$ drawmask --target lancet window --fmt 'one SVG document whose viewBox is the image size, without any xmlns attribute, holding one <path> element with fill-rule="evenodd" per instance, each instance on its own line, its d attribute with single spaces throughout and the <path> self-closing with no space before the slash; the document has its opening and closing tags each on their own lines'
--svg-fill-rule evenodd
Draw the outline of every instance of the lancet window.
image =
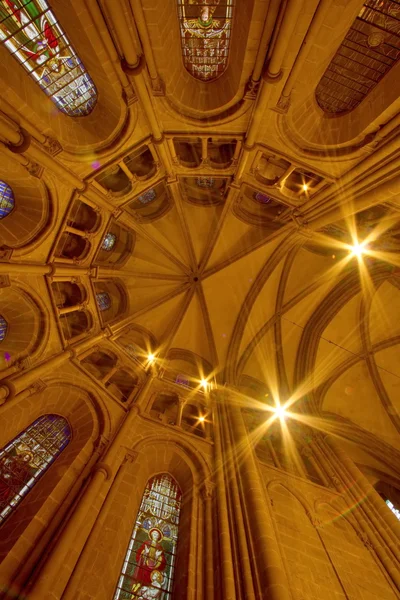
<svg viewBox="0 0 400 600">
<path fill-rule="evenodd" d="M 102 250 L 111 251 L 113 248 L 115 244 L 116 240 L 116 235 L 112 233 L 108 232 L 105 236 L 102 242 L 101 247 Z"/>
<path fill-rule="evenodd" d="M 113 600 L 126 600 L 150 598 L 157 598 L 165 600 L 171 600 L 175 563 L 181 501 L 181 492 L 177 484 L 169 474 L 164 473 L 155 476 L 148 481 L 145 489 L 116 590 Z"/>
<path fill-rule="evenodd" d="M 8 184 L 3 181 L 0 181 L 0 220 L 9 215 L 14 208 L 15 202 L 13 193 L 11 188 Z"/>
<path fill-rule="evenodd" d="M 180 23 L 182 54 L 185 68 L 195 78 L 205 82 L 212 81 L 221 75 L 227 67 L 232 26 L 233 10 L 233 0 L 178 0 L 178 14 Z"/>
<path fill-rule="evenodd" d="M 6 336 L 8 328 L 8 324 L 5 318 L 0 315 L 0 342 L 3 341 Z"/>
<path fill-rule="evenodd" d="M 67 420 L 58 415 L 50 414 L 43 416 L 38 419 L 0 451 L 0 525 L 15 509 L 66 446 L 71 438 L 71 432 Z"/>
<path fill-rule="evenodd" d="M 84 116 L 89 114 L 95 105 L 97 98 L 97 92 L 93 82 L 73 48 L 51 9 L 45 0 L 0 0 L 0 39 L 7 49 L 25 69 L 62 112 L 70 116 Z"/>
<path fill-rule="evenodd" d="M 111 306 L 111 299 L 108 293 L 106 292 L 101 292 L 96 294 L 96 300 L 100 311 L 104 311 L 108 310 Z"/>
</svg>

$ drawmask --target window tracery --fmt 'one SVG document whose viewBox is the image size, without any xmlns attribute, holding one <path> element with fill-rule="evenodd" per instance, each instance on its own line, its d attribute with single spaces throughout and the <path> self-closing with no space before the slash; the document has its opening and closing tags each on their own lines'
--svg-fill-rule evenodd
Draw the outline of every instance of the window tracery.
<svg viewBox="0 0 400 600">
<path fill-rule="evenodd" d="M 400 58 L 400 6 L 397 0 L 366 0 L 358 16 L 353 23 L 346 36 L 322 77 L 316 89 L 316 98 L 320 107 L 327 113 L 336 114 L 355 109 Z"/>
<path fill-rule="evenodd" d="M 105 236 L 103 240 L 100 248 L 106 251 L 111 251 L 113 248 L 116 242 L 116 235 L 112 233 L 108 232 Z"/>
<path fill-rule="evenodd" d="M 0 181 L 0 220 L 9 215 L 14 208 L 15 204 L 14 196 L 11 188 L 8 184 L 3 181 Z"/>
<path fill-rule="evenodd" d="M 178 0 L 178 14 L 180 23 L 182 54 L 185 68 L 195 78 L 205 82 L 212 81 L 221 75 L 226 69 L 228 62 L 233 13 L 233 0 Z"/>
<path fill-rule="evenodd" d="M 67 420 L 58 415 L 47 414 L 38 419 L 0 451 L 0 525 L 8 517 L 32 488 L 38 480 L 46 471 L 55 459 L 59 456 L 71 439 L 71 432 Z"/>
<path fill-rule="evenodd" d="M 97 92 L 93 82 L 46 1 L 42 0 L 0 0 L 0 39 L 5 46 L 62 112 L 70 116 L 84 116 L 89 114 L 94 107 L 97 99 Z"/>
<path fill-rule="evenodd" d="M 111 299 L 108 293 L 106 292 L 101 292 L 96 294 L 96 300 L 100 311 L 104 311 L 108 310 L 111 306 Z"/>
<path fill-rule="evenodd" d="M 4 317 L 0 315 L 0 342 L 3 341 L 7 333 L 8 328 L 8 324 L 6 320 Z"/>
<path fill-rule="evenodd" d="M 135 525 L 125 558 L 113 600 L 124 600 L 156 598 L 160 600 L 171 600 L 172 587 L 174 573 L 181 501 L 181 492 L 177 484 L 169 474 L 164 473 L 155 476 L 148 481 L 142 499 Z"/>
</svg>

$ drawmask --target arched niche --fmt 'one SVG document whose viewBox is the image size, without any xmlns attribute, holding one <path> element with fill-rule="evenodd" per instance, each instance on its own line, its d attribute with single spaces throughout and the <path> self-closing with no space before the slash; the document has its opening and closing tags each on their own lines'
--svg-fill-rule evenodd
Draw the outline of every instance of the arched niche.
<svg viewBox="0 0 400 600">
<path fill-rule="evenodd" d="M 0 166 L 0 180 L 6 183 L 11 188 L 14 199 L 14 208 L 8 215 L 0 220 L 0 245 L 8 248 L 19 249 L 24 253 L 24 247 L 29 251 L 31 244 L 39 238 L 47 228 L 52 215 L 52 208 L 47 190 L 43 182 L 29 174 L 27 170 L 3 153 Z"/>
<path fill-rule="evenodd" d="M 37 354 L 43 347 L 46 342 L 48 333 L 46 325 L 46 317 L 43 313 L 43 310 L 29 293 L 16 286 L 8 286 L 10 287 L 0 288 L 0 314 L 6 321 L 8 326 L 6 336 L 0 344 L 1 357 L 0 364 L 0 370 L 5 369 L 19 360 L 27 357 L 31 360 L 35 358 Z"/>
<path fill-rule="evenodd" d="M 196 486 L 204 483 L 209 478 L 209 471 L 203 459 L 191 444 L 184 441 L 176 443 L 172 435 L 147 436 L 135 427 L 131 432 L 134 439 L 133 450 L 137 454 L 133 461 L 126 464 L 123 480 L 115 481 L 114 496 L 104 521 L 95 528 L 89 543 L 86 547 L 79 563 L 76 583 L 81 594 L 92 597 L 94 582 L 99 580 L 93 560 L 93 553 L 95 549 L 98 554 L 97 565 L 101 565 L 104 598 L 112 598 L 118 581 L 146 484 L 152 476 L 162 473 L 167 473 L 176 481 L 182 493 L 182 498 L 175 568 L 175 577 L 172 592 L 172 598 L 187 598 L 190 589 L 202 590 L 204 585 L 206 556 L 205 546 L 199 541 L 212 535 L 212 522 L 205 520 L 204 530 L 199 524 L 199 513 L 204 520 L 204 502 L 202 496 L 194 498 L 197 493 Z M 191 551 L 191 542 L 198 540 L 195 551 Z M 114 558 L 110 562 L 110 554 Z"/>
<path fill-rule="evenodd" d="M 183 385 L 201 391 L 200 383 L 201 379 L 208 379 L 212 372 L 212 367 L 210 363 L 198 355 L 190 351 L 178 348 L 173 348 L 168 351 L 164 365 L 164 377 L 175 382 L 178 376 L 184 375 L 188 378 Z"/>
<path fill-rule="evenodd" d="M 124 284 L 119 279 L 114 279 L 112 280 L 103 280 L 94 282 L 94 286 L 95 294 L 108 294 L 110 301 L 110 307 L 105 310 L 100 310 L 99 313 L 103 324 L 106 324 L 116 320 L 126 313 L 128 309 L 128 298 Z"/>
<path fill-rule="evenodd" d="M 124 348 L 125 352 L 134 360 L 142 364 L 144 363 L 148 363 L 148 355 L 154 353 L 158 346 L 157 340 L 155 338 L 152 333 L 145 329 L 138 326 L 128 326 L 116 340 L 119 345 Z"/>
<path fill-rule="evenodd" d="M 125 206 L 126 210 L 135 216 L 135 218 L 143 222 L 151 222 L 164 216 L 173 205 L 173 199 L 172 199 L 167 185 L 162 181 L 150 189 L 140 192 L 136 197 Z"/>
<path fill-rule="evenodd" d="M 61 113 L 19 63 L 15 60 L 4 46 L 0 46 L 0 80 L 2 84 L 2 98 L 11 107 L 18 107 L 17 112 L 42 131 L 47 132 L 61 143 L 64 149 L 71 151 L 79 149 L 80 152 L 104 146 L 116 136 L 123 126 L 128 111 L 122 99 L 121 89 L 110 63 L 102 58 L 103 48 L 97 36 L 88 34 L 95 26 L 86 8 L 81 6 L 79 16 L 71 5 L 67 5 L 61 0 L 51 0 L 51 8 L 94 83 L 98 93 L 98 101 L 90 114 L 82 117 L 71 117 Z"/>
<path fill-rule="evenodd" d="M 241 189 L 240 194 L 233 206 L 233 211 L 236 216 L 243 221 L 249 224 L 262 227 L 267 231 L 271 233 L 281 228 L 285 223 L 285 219 L 289 214 L 289 208 L 275 198 L 271 195 L 259 191 L 244 184 Z"/>
<path fill-rule="evenodd" d="M 211 166 L 215 169 L 225 169 L 231 166 L 234 156 L 237 143 L 235 139 L 230 140 L 222 138 L 221 139 L 213 138 L 208 144 L 208 159 Z"/>
<path fill-rule="evenodd" d="M 183 64 L 179 23 L 176 0 L 156 1 L 144 0 L 143 7 L 157 69 L 165 85 L 167 99 L 175 109 L 200 119 L 206 119 L 212 115 L 220 113 L 242 99 L 244 87 L 250 77 L 254 59 L 252 48 L 257 47 L 261 34 L 260 30 L 254 31 L 254 37 L 249 35 L 251 23 L 257 10 L 257 19 L 263 21 L 265 17 L 265 7 L 256 7 L 253 0 L 245 3 L 236 3 L 230 46 L 230 55 L 226 71 L 215 81 L 205 82 L 199 81 L 189 74 Z"/>
<path fill-rule="evenodd" d="M 109 392 L 121 402 L 124 403 L 134 400 L 139 388 L 139 378 L 137 374 L 125 368 L 121 368 L 114 372 L 105 384 Z"/>
<path fill-rule="evenodd" d="M 15 552 L 23 561 L 25 577 L 33 566 L 55 534 L 58 521 L 53 522 L 53 518 L 65 515 L 69 505 L 67 497 L 73 486 L 93 452 L 95 441 L 104 429 L 103 417 L 100 416 L 92 398 L 83 389 L 64 383 L 50 383 L 45 389 L 21 401 L 17 408 L 10 404 L 3 414 L 4 422 L 0 434 L 0 446 L 3 447 L 43 414 L 54 414 L 62 416 L 68 421 L 72 434 L 70 442 L 33 488 L 26 496 L 12 515 L 6 520 L 1 529 L 0 544 L 0 562 L 9 558 Z M 14 561 L 10 561 L 9 575 L 14 572 L 20 578 L 21 564 L 16 572 Z"/>
<path fill-rule="evenodd" d="M 60 308 L 66 308 L 80 304 L 86 300 L 87 294 L 85 288 L 80 284 L 68 281 L 60 282 L 56 281 L 51 284 L 54 299 L 57 307 Z"/>
<path fill-rule="evenodd" d="M 210 436 L 206 435 L 210 432 L 208 430 L 209 424 L 207 419 L 208 411 L 204 402 L 191 399 L 184 403 L 182 414 L 181 427 L 186 432 L 204 439 Z"/>
<path fill-rule="evenodd" d="M 91 249 L 91 245 L 88 239 L 75 233 L 67 232 L 63 232 L 59 239 L 54 252 L 55 258 L 83 260 L 89 253 Z"/>
<path fill-rule="evenodd" d="M 185 168 L 196 168 L 200 166 L 202 161 L 202 143 L 201 138 L 196 138 L 176 137 L 174 140 L 175 151 L 180 162 Z"/>
<path fill-rule="evenodd" d="M 121 167 L 117 164 L 115 164 L 106 168 L 95 177 L 95 181 L 105 190 L 111 193 L 113 197 L 118 198 L 127 195 L 132 189 L 132 181 Z"/>
<path fill-rule="evenodd" d="M 156 394 L 151 404 L 150 411 L 150 416 L 167 424 L 172 425 L 176 425 L 177 421 L 178 413 L 179 398 L 177 394 L 170 392 L 161 392 Z"/>
<path fill-rule="evenodd" d="M 197 177 L 183 177 L 179 179 L 182 187 L 183 196 L 187 201 L 200 206 L 212 206 L 224 204 L 226 190 L 230 180 L 227 178 L 208 176 L 199 176 Z"/>
<path fill-rule="evenodd" d="M 97 379 L 100 380 L 106 377 L 116 365 L 118 359 L 117 355 L 107 349 L 100 348 L 94 351 L 88 356 L 81 361 L 81 365 Z"/>
<path fill-rule="evenodd" d="M 135 240 L 135 233 L 127 230 L 114 221 L 112 221 L 106 230 L 95 259 L 95 264 L 100 265 L 114 265 L 120 267 L 126 262 L 134 250 Z M 114 235 L 114 242 L 111 249 L 109 250 L 103 247 L 104 238 L 108 234 Z"/>
<path fill-rule="evenodd" d="M 92 207 L 79 199 L 75 199 L 68 213 L 67 220 L 67 225 L 78 230 L 91 233 L 97 231 L 101 223 L 101 219 L 99 213 L 95 211 Z"/>
<path fill-rule="evenodd" d="M 157 172 L 157 167 L 153 155 L 148 146 L 145 146 L 138 149 L 131 151 L 123 160 L 125 167 L 139 180 L 144 181 L 151 178 Z"/>
<path fill-rule="evenodd" d="M 66 341 L 73 340 L 79 336 L 90 331 L 93 321 L 92 316 L 89 311 L 84 309 L 82 310 L 77 310 L 60 316 L 60 321 L 62 333 Z"/>
</svg>

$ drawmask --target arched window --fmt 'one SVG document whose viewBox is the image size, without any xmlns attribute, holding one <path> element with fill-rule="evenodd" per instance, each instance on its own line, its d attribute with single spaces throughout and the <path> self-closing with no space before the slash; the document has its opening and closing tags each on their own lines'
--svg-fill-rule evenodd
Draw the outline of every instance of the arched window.
<svg viewBox="0 0 400 600">
<path fill-rule="evenodd" d="M 100 311 L 104 311 L 108 310 L 111 306 L 111 299 L 108 293 L 106 292 L 101 292 L 96 294 L 96 300 Z"/>
<path fill-rule="evenodd" d="M 62 112 L 70 116 L 84 116 L 89 114 L 95 105 L 97 98 L 97 92 L 93 82 L 84 67 L 80 59 L 72 47 L 68 39 L 45 0 L 0 0 L 0 40 Z"/>
<path fill-rule="evenodd" d="M 67 421 L 63 417 L 51 414 L 42 416 L 38 419 L 0 451 L 0 525 L 18 505 L 66 446 L 71 438 L 71 432 Z"/>
<path fill-rule="evenodd" d="M 353 23 L 346 36 L 322 77 L 316 89 L 316 98 L 319 105 L 325 112 L 335 114 L 355 109 L 400 58 L 400 32 L 399 3 L 391 0 L 366 0 L 358 16 Z"/>
<path fill-rule="evenodd" d="M 14 196 L 11 188 L 8 184 L 3 181 L 0 181 L 0 219 L 2 219 L 12 212 L 15 204 Z"/>
<path fill-rule="evenodd" d="M 7 333 L 8 328 L 8 324 L 6 320 L 0 314 L 0 342 L 3 341 Z"/>
<path fill-rule="evenodd" d="M 108 232 L 105 236 L 102 242 L 101 247 L 102 250 L 111 251 L 113 248 L 115 244 L 116 240 L 116 235 L 112 233 Z"/>
<path fill-rule="evenodd" d="M 153 477 L 147 483 L 123 565 L 113 600 L 123 600 L 137 598 L 157 598 L 165 600 L 171 600 L 172 588 L 175 564 L 176 550 L 181 502 L 181 491 L 172 477 L 165 473 Z"/>
<path fill-rule="evenodd" d="M 207 3 L 203 0 L 178 0 L 178 14 L 180 23 L 182 54 L 185 68 L 195 78 L 205 82 L 213 81 L 224 72 L 227 66 L 232 25 L 233 7 L 233 0 L 224 0 Z"/>
<path fill-rule="evenodd" d="M 392 502 L 388 499 L 385 500 L 387 501 L 385 501 L 387 505 L 396 517 L 400 520 L 400 510 L 396 508 Z"/>
</svg>

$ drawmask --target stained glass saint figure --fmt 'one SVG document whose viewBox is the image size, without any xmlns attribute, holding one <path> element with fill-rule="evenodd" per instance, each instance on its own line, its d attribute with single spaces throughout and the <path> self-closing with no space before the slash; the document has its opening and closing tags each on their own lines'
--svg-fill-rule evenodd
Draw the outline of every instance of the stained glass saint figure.
<svg viewBox="0 0 400 600">
<path fill-rule="evenodd" d="M 115 244 L 116 240 L 116 235 L 112 233 L 108 232 L 105 236 L 103 240 L 101 245 L 101 249 L 108 251 L 112 250 Z"/>
<path fill-rule="evenodd" d="M 111 306 L 111 299 L 108 293 L 106 292 L 101 292 L 96 294 L 96 300 L 100 311 L 104 311 L 109 309 Z"/>
<path fill-rule="evenodd" d="M 180 23 L 182 51 L 184 66 L 193 77 L 205 82 L 211 81 L 221 75 L 227 67 L 233 14 L 233 0 L 178 0 L 178 12 Z"/>
<path fill-rule="evenodd" d="M 18 505 L 66 446 L 71 438 L 71 432 L 67 420 L 57 415 L 44 415 L 38 419 L 23 432 L 0 451 L 0 525 Z"/>
<path fill-rule="evenodd" d="M 97 92 L 94 84 L 46 1 L 42 0 L 0 0 L 0 40 L 43 90 L 48 95 L 61 111 L 71 116 L 84 116 L 89 114 L 97 102 Z"/>
<path fill-rule="evenodd" d="M 0 315 L 0 342 L 3 341 L 6 335 L 8 328 L 8 324 L 5 318 Z"/>
<path fill-rule="evenodd" d="M 113 600 L 142 600 L 147 599 L 172 600 L 172 587 L 174 572 L 181 500 L 181 491 L 171 475 L 163 473 L 152 478 L 147 483 L 138 514 L 115 594 Z"/>
<path fill-rule="evenodd" d="M 13 209 L 15 204 L 14 197 L 11 187 L 6 183 L 4 181 L 0 181 L 0 220 L 9 215 Z"/>
</svg>

